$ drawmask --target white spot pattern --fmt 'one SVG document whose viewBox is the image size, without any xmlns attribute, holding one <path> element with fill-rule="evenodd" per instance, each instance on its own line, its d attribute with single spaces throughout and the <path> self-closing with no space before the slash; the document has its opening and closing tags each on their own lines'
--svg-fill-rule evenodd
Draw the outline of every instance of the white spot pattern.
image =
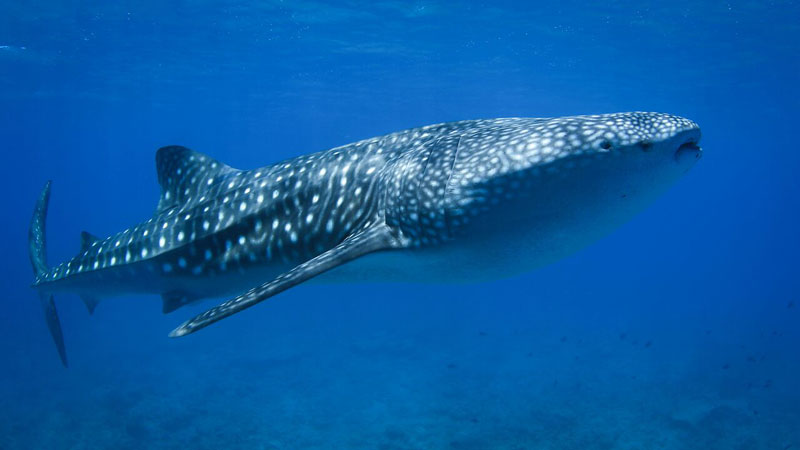
<svg viewBox="0 0 800 450">
<path fill-rule="evenodd" d="M 693 122 L 674 116 L 650 113 L 624 113 L 608 115 L 571 117 L 555 119 L 501 119 L 455 122 L 408 130 L 301 157 L 249 172 L 238 171 L 203 155 L 181 147 L 167 147 L 158 151 L 157 158 L 162 194 L 155 217 L 93 245 L 68 262 L 58 265 L 36 280 L 49 282 L 93 270 L 128 265 L 134 277 L 137 263 L 156 259 L 153 271 L 160 267 L 164 276 L 190 273 L 197 275 L 266 264 L 277 258 L 295 265 L 333 246 L 369 221 L 384 220 L 413 246 L 431 245 L 449 238 L 452 231 L 499 199 L 515 195 L 527 186 L 518 174 L 574 168 L 576 157 L 603 158 L 686 134 L 699 137 L 699 129 Z"/>
</svg>

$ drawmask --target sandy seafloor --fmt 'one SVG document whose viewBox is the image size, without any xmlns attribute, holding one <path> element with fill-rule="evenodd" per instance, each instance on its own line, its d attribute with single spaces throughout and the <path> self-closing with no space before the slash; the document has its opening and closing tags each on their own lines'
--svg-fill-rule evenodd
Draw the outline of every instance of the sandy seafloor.
<svg viewBox="0 0 800 450">
<path fill-rule="evenodd" d="M 487 298 L 456 299 L 443 287 L 422 291 L 413 286 L 395 288 L 413 301 L 382 305 L 370 286 L 349 289 L 312 286 L 300 309 L 276 302 L 254 328 L 230 327 L 222 332 L 197 335 L 199 341 L 227 340 L 212 351 L 183 355 L 174 343 L 152 338 L 140 343 L 132 325 L 115 331 L 132 334 L 131 342 L 89 350 L 73 358 L 73 367 L 57 378 L 36 378 L 24 366 L 4 375 L 3 398 L 18 405 L 0 415 L 1 448 L 228 448 L 293 449 L 298 448 L 607 449 L 696 448 L 753 449 L 793 448 L 800 439 L 796 384 L 797 363 L 770 350 L 798 336 L 782 329 L 729 330 L 724 323 L 705 321 L 704 327 L 688 326 L 674 316 L 659 324 L 658 314 L 616 319 L 602 325 L 591 323 L 600 305 L 556 305 L 548 292 L 538 303 L 502 313 L 491 312 L 500 305 L 512 306 L 506 289 L 481 288 Z M 86 340 L 115 332 L 110 328 L 86 329 Z M 132 303 L 113 315 L 124 315 Z M 346 299 L 345 290 L 357 298 Z"/>
</svg>

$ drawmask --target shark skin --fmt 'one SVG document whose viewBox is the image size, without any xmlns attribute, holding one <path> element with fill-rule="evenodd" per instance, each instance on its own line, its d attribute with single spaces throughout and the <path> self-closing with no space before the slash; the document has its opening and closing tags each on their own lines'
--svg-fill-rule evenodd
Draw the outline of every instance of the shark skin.
<svg viewBox="0 0 800 450">
<path fill-rule="evenodd" d="M 145 221 L 102 240 L 83 232 L 79 255 L 50 269 L 45 262 L 44 228 L 50 182 L 44 189 L 31 223 L 30 246 L 35 278 L 33 285 L 42 299 L 50 330 L 66 366 L 66 355 L 52 295 L 65 292 L 81 295 L 91 313 L 100 299 L 125 294 L 157 293 L 164 298 L 164 313 L 203 298 L 229 296 L 233 298 L 180 325 L 169 336 L 184 336 L 317 276 L 320 282 L 352 281 L 469 282 L 507 277 L 550 263 L 592 243 L 643 209 L 692 167 L 701 155 L 699 126 L 686 118 L 660 113 L 634 112 L 546 119 L 524 118 L 473 120 L 432 125 L 389 134 L 251 170 L 237 170 L 207 156 L 176 145 L 157 150 L 156 161 L 161 194 L 154 216 Z"/>
</svg>

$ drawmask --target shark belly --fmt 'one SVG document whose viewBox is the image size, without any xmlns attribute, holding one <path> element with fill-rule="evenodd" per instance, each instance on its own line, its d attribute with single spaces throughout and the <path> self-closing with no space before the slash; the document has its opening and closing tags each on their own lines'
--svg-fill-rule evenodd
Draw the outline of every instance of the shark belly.
<svg viewBox="0 0 800 450">
<path fill-rule="evenodd" d="M 580 166 L 569 164 L 569 170 L 553 170 L 530 176 L 534 181 L 527 195 L 495 206 L 490 214 L 477 215 L 466 225 L 457 230 L 452 238 L 438 245 L 425 246 L 369 254 L 320 276 L 319 282 L 346 282 L 356 280 L 368 282 L 475 283 L 512 277 L 555 262 L 588 246 L 612 232 L 647 207 L 683 173 L 676 165 L 675 170 L 663 170 L 661 164 L 644 155 L 633 157 L 622 163 L 609 154 L 608 160 Z"/>
</svg>

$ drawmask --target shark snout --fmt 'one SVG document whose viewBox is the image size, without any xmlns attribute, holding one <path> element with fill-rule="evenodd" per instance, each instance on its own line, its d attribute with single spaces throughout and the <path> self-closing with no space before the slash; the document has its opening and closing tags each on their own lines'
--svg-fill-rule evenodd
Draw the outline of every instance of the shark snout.
<svg viewBox="0 0 800 450">
<path fill-rule="evenodd" d="M 703 151 L 699 144 L 701 137 L 701 133 L 700 129 L 696 124 L 692 123 L 693 126 L 674 137 L 672 141 L 676 147 L 674 153 L 674 160 L 681 166 L 690 167 L 702 157 Z"/>
</svg>

